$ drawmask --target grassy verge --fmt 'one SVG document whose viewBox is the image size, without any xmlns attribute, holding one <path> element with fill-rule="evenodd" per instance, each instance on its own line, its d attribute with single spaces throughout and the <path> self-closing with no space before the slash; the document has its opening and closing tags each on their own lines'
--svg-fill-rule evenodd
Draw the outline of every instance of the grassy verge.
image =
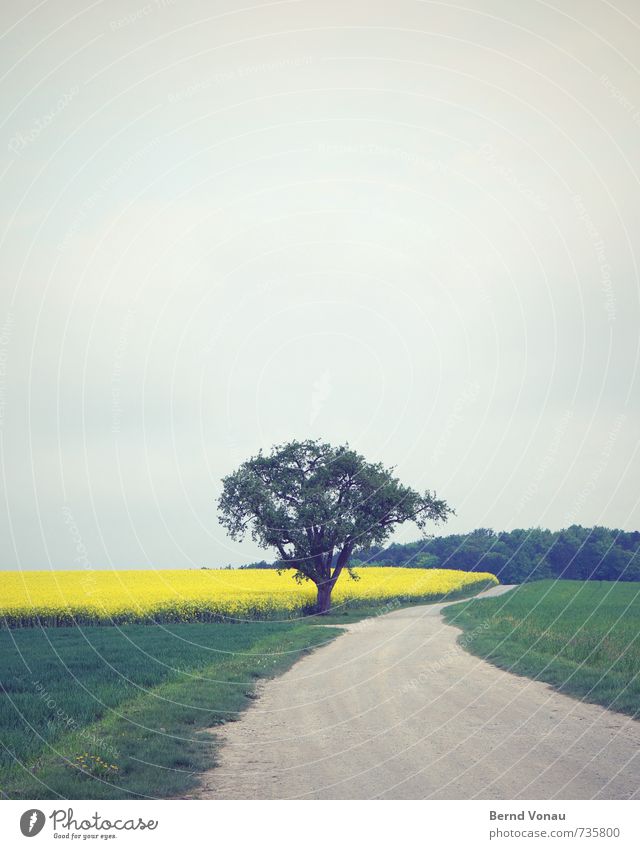
<svg viewBox="0 0 640 849">
<path fill-rule="evenodd" d="M 260 622 L 238 625 L 193 623 L 183 625 L 31 629 L 0 632 L 1 679 L 0 702 L 0 794 L 5 798 L 69 798 L 88 799 L 165 798 L 182 794 L 197 783 L 198 773 L 213 763 L 212 737 L 205 729 L 236 718 L 252 697 L 256 679 L 282 672 L 305 651 L 333 638 L 340 630 L 303 623 Z"/>
<path fill-rule="evenodd" d="M 464 645 L 469 651 L 504 669 L 549 683 L 562 692 L 640 718 L 640 584 L 632 583 L 561 581 L 549 580 L 523 585 L 501 597 L 473 600 L 444 609 L 445 620 L 462 629 Z"/>
<path fill-rule="evenodd" d="M 377 601 L 357 602 L 350 601 L 344 604 L 334 604 L 329 614 L 320 615 L 311 613 L 304 618 L 307 623 L 315 622 L 322 625 L 347 624 L 367 618 L 374 618 L 397 610 L 429 604 L 452 602 L 472 597 L 481 593 L 496 585 L 497 581 L 493 580 L 478 580 L 459 589 L 439 594 L 435 594 L 427 599 L 418 599 L 400 596 L 390 599 L 381 599 Z"/>
</svg>

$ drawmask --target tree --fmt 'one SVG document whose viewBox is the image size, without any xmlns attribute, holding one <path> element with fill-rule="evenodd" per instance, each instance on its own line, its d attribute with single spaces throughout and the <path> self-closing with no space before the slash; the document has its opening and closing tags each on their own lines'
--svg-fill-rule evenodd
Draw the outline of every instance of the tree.
<svg viewBox="0 0 640 849">
<path fill-rule="evenodd" d="M 434 569 L 439 568 L 440 562 L 437 555 L 426 553 L 415 556 L 408 565 L 415 568 Z"/>
<path fill-rule="evenodd" d="M 332 590 L 344 569 L 356 577 L 348 565 L 353 550 L 383 543 L 397 525 L 411 520 L 422 530 L 429 521 L 445 521 L 453 511 L 447 504 L 428 491 L 423 494 L 401 484 L 388 468 L 379 463 L 370 463 L 346 445 L 337 448 L 313 439 L 276 446 L 268 456 L 261 452 L 241 465 L 235 472 L 223 479 L 223 488 L 218 504 L 220 522 L 234 540 L 242 539 L 248 531 L 260 547 L 277 549 L 281 569 L 294 569 L 296 580 L 311 580 L 317 585 L 317 609 L 320 614 L 330 611 Z"/>
</svg>

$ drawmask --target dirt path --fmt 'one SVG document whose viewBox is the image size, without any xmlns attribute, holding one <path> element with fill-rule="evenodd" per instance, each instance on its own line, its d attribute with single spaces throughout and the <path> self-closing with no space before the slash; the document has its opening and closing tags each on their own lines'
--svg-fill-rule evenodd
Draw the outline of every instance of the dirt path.
<svg viewBox="0 0 640 849">
<path fill-rule="evenodd" d="M 462 799 L 640 798 L 640 722 L 558 694 L 546 685 L 506 673 L 470 655 L 455 643 L 460 632 L 442 621 L 439 604 L 405 609 L 349 626 L 345 634 L 299 661 L 285 675 L 261 685 L 259 700 L 239 719 L 215 733 L 222 743 L 218 767 L 205 774 L 199 798 L 322 798 L 326 799 L 417 798 Z M 507 588 L 499 587 L 488 594 L 498 594 Z"/>
</svg>

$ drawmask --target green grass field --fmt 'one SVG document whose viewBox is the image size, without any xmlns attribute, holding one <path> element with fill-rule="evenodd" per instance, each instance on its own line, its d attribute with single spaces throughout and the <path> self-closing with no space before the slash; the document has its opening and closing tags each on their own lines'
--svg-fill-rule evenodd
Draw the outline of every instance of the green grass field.
<svg viewBox="0 0 640 849">
<path fill-rule="evenodd" d="M 334 637 L 340 630 L 303 623 L 258 622 L 239 625 L 205 623 L 111 627 L 26 629 L 0 632 L 1 682 L 0 697 L 0 796 L 4 798 L 72 798 L 85 799 L 166 798 L 184 793 L 197 783 L 198 773 L 214 763 L 212 740 L 206 729 L 234 718 L 249 703 L 256 679 L 283 671 L 305 651 Z"/>
<path fill-rule="evenodd" d="M 394 598 L 387 602 L 294 621 L 259 621 L 236 624 L 215 623 L 143 624 L 108 626 L 0 629 L 0 798 L 71 799 L 169 798 L 185 794 L 198 783 L 198 774 L 215 763 L 214 744 L 207 729 L 234 719 L 250 703 L 256 679 L 281 673 L 305 652 L 339 635 L 339 625 L 391 612 L 407 605 Z"/>
<path fill-rule="evenodd" d="M 234 719 L 250 703 L 256 679 L 285 671 L 302 653 L 338 635 L 340 623 L 382 614 L 405 605 L 396 604 L 323 617 L 320 628 L 315 617 L 300 622 L 206 623 L 0 630 L 0 796 L 7 798 L 167 798 L 182 795 L 197 784 L 199 772 L 212 766 L 216 755 L 209 728 Z M 467 649 L 503 668 L 550 683 L 562 691 L 632 715 L 640 716 L 640 585 L 599 582 L 545 581 L 525 585 L 499 598 L 468 601 L 446 608 L 444 616 L 468 635 Z"/>
<path fill-rule="evenodd" d="M 466 649 L 504 669 L 546 682 L 563 692 L 636 717 L 640 717 L 640 583 L 559 581 L 546 580 L 521 586 L 501 597 L 466 602 L 444 609 L 445 620 L 463 630 Z"/>
</svg>

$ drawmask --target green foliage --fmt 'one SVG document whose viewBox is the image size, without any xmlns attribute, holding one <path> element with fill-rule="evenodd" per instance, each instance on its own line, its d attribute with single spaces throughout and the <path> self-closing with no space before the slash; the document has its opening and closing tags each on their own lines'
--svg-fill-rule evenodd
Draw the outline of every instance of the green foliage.
<svg viewBox="0 0 640 849">
<path fill-rule="evenodd" d="M 502 583 L 518 583 L 552 577 L 570 579 L 635 581 L 640 579 L 640 533 L 619 531 L 601 527 L 586 528 L 575 525 L 560 531 L 552 531 L 538 528 L 497 533 L 490 529 L 478 529 L 470 533 L 435 537 L 404 545 L 395 543 L 387 547 L 373 546 L 356 550 L 352 561 L 357 565 L 404 566 L 420 566 L 424 568 L 447 568 L 474 571 L 487 571 L 497 575 Z"/>
<path fill-rule="evenodd" d="M 248 532 L 261 547 L 275 549 L 279 556 L 278 567 L 295 569 L 298 580 L 309 579 L 330 592 L 341 572 L 347 565 L 355 547 L 365 548 L 384 543 L 397 525 L 412 520 L 421 530 L 429 522 L 445 521 L 452 511 L 445 502 L 428 491 L 422 494 L 402 484 L 389 469 L 378 463 L 370 463 L 347 446 L 334 447 L 319 441 L 307 440 L 278 446 L 268 455 L 260 453 L 241 465 L 237 471 L 223 479 L 223 490 L 218 503 L 220 522 L 234 539 L 242 539 Z"/>
<path fill-rule="evenodd" d="M 636 717 L 640 716 L 640 586 L 596 581 L 591 582 L 547 580 L 521 586 L 501 597 L 474 600 L 445 608 L 444 618 L 468 635 L 465 645 L 472 653 L 510 671 L 547 682 L 561 691 Z"/>
</svg>

